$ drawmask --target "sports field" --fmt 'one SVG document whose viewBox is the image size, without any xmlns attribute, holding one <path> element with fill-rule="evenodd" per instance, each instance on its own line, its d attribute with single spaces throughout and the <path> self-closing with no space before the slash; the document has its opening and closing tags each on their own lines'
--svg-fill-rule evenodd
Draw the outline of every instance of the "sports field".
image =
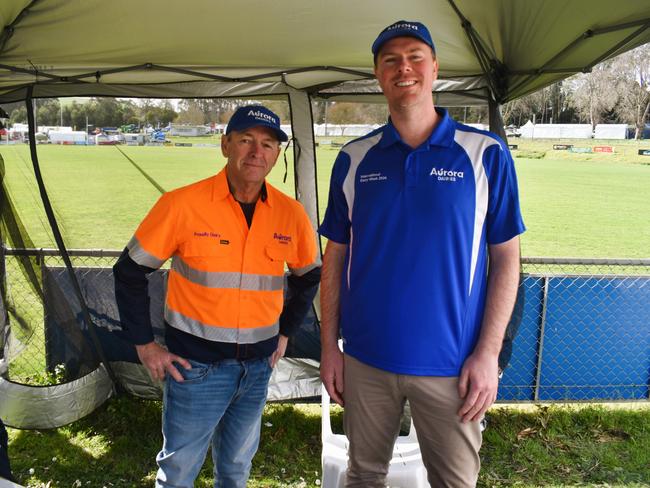
<svg viewBox="0 0 650 488">
<path fill-rule="evenodd" d="M 528 229 L 521 240 L 523 256 L 646 258 L 650 256 L 650 156 L 637 156 L 638 148 L 650 148 L 650 144 L 633 141 L 533 141 L 512 140 L 520 146 L 513 152 L 518 172 L 523 215 Z M 158 187 L 168 190 L 214 174 L 225 162 L 218 147 L 198 147 L 70 146 L 43 145 L 37 147 L 43 174 L 68 248 L 121 249 L 131 236 L 138 223 L 160 194 Z M 38 193 L 27 145 L 0 146 L 0 154 L 4 160 L 7 188 L 35 247 L 55 247 Z M 324 214 L 330 170 L 339 148 L 321 145 L 317 148 L 320 215 Z M 612 143 L 616 147 L 613 154 L 579 154 L 552 150 L 555 142 L 570 143 L 584 147 Z M 289 172 L 287 182 L 283 185 L 284 163 L 281 155 L 270 177 L 270 182 L 293 196 L 293 180 L 292 153 L 288 150 Z M 218 143 L 213 138 L 199 142 Z"/>
<path fill-rule="evenodd" d="M 576 154 L 551 150 L 554 141 L 515 141 L 520 148 L 513 152 L 517 166 L 524 217 L 528 228 L 522 240 L 523 256 L 650 257 L 650 157 L 636 156 L 638 148 L 650 146 L 633 142 L 617 143 L 615 154 Z M 505 486 L 617 486 L 629 488 L 647 486 L 648 408 L 622 410 L 590 406 L 580 410 L 541 406 L 529 412 L 493 408 L 484 441 L 480 487 Z M 38 146 L 44 178 L 69 248 L 122 249 L 145 213 L 160 194 L 158 187 L 168 190 L 213 174 L 225 164 L 217 147 L 128 147 Z M 13 472 L 27 486 L 91 486 L 150 487 L 156 474 L 153 460 L 160 445 L 160 404 L 122 396 L 111 400 L 89 417 L 65 427 L 46 432 L 9 430 Z M 255 458 L 250 487 L 267 488 L 316 486 L 320 481 L 320 418 L 318 406 L 267 405 L 263 421 L 261 448 Z M 10 195 L 35 247 L 55 247 L 42 207 L 27 146 L 0 146 Z M 25 351 L 11 365 L 12 377 L 44 370 L 42 327 L 37 327 L 29 346 L 36 354 Z M 330 170 L 339 148 L 318 146 L 320 214 L 324 212 Z M 294 185 L 291 166 L 286 184 L 281 183 L 285 166 L 281 157 L 269 180 L 292 195 Z M 17 308 L 36 310 L 35 323 L 42 324 L 42 310 L 37 302 L 15 300 Z M 212 466 L 208 460 L 195 486 L 212 487 Z M 333 421 L 340 427 L 342 414 L 338 408 Z M 577 145 L 587 145 L 586 141 L 572 141 Z"/>
</svg>

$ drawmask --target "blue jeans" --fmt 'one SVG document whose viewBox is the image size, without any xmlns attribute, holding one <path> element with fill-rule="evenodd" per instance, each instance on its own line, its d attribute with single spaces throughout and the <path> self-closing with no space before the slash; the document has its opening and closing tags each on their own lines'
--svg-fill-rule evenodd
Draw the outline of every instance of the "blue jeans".
<svg viewBox="0 0 650 488">
<path fill-rule="evenodd" d="M 178 368 L 185 380 L 181 384 L 168 375 L 166 379 L 163 401 L 162 428 L 164 440 L 162 449 L 156 458 L 159 468 L 156 479 L 156 487 L 192 487 L 205 459 L 208 447 L 211 441 L 214 466 L 215 488 L 245 488 L 252 464 L 252 459 L 258 447 L 260 435 L 261 417 L 267 395 L 268 383 L 272 370 L 267 358 L 249 360 L 225 360 L 210 364 L 191 361 L 192 369 Z"/>
</svg>

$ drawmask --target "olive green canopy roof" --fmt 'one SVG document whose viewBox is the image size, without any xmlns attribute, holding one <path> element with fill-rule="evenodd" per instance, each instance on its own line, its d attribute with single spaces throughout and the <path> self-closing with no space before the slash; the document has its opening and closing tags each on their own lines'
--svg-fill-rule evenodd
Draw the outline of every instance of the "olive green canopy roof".
<svg viewBox="0 0 650 488">
<path fill-rule="evenodd" d="M 341 99 L 352 93 L 379 93 L 372 76 L 371 44 L 382 28 L 398 19 L 418 20 L 426 24 L 432 33 L 440 63 L 440 79 L 435 88 L 439 103 L 449 105 L 471 102 L 485 103 L 490 93 L 497 102 L 505 102 L 536 90 L 579 71 L 588 70 L 598 62 L 650 41 L 650 2 L 646 0 L 395 0 L 324 1 L 286 0 L 190 0 L 3 0 L 0 4 L 0 102 L 26 99 L 28 86 L 33 86 L 33 96 L 101 95 L 159 97 L 242 96 L 266 93 L 286 93 L 287 86 L 309 92 L 312 96 Z"/>
</svg>

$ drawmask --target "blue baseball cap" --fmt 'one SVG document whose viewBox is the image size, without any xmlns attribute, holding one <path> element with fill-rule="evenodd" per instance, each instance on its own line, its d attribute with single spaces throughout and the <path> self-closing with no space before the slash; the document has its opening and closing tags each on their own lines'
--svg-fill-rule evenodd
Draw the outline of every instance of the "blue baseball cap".
<svg viewBox="0 0 650 488">
<path fill-rule="evenodd" d="M 435 48 L 430 34 L 426 26 L 420 22 L 400 20 L 384 28 L 372 45 L 372 52 L 374 57 L 376 57 L 381 47 L 388 41 L 396 37 L 413 37 L 419 39 L 430 47 L 435 54 Z"/>
<path fill-rule="evenodd" d="M 286 142 L 288 138 L 287 134 L 281 129 L 279 116 L 267 108 L 261 105 L 246 105 L 238 108 L 230 119 L 226 129 L 226 135 L 233 131 L 242 131 L 251 127 L 260 126 L 264 126 L 273 130 L 279 141 Z"/>
</svg>

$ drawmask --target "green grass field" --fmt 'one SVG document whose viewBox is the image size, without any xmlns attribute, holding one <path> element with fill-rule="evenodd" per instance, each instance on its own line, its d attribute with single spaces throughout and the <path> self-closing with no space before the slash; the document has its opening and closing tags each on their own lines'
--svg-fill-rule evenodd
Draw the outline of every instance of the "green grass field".
<svg viewBox="0 0 650 488">
<path fill-rule="evenodd" d="M 637 156 L 638 147 L 650 148 L 650 144 L 616 140 L 615 154 L 577 154 L 552 150 L 553 141 L 512 141 L 520 146 L 513 152 L 518 172 L 522 209 L 528 229 L 522 239 L 523 256 L 649 258 L 650 250 L 650 157 Z M 647 454 L 650 450 L 650 409 L 646 403 L 633 409 L 543 407 L 525 411 L 493 408 L 482 451 L 481 487 L 593 486 L 632 487 L 650 486 L 650 471 Z M 168 190 L 214 174 L 225 164 L 218 147 L 120 147 L 133 164 L 116 147 L 39 146 L 38 151 L 45 180 L 68 248 L 121 249 L 160 193 L 156 185 Z M 155 474 L 154 457 L 160 446 L 160 403 L 122 397 L 113 399 L 89 417 L 62 428 L 44 432 L 10 430 L 10 451 L 16 476 L 28 487 L 151 487 Z M 256 457 L 250 484 L 251 488 L 313 487 L 320 478 L 320 413 L 318 407 L 277 404 L 266 407 L 261 447 Z M 35 247 L 56 247 L 48 229 L 26 146 L 0 146 L 10 195 Z M 317 148 L 320 216 L 324 215 L 330 171 L 338 150 L 327 145 Z M 292 155 L 288 151 L 289 177 L 283 185 L 284 163 L 281 156 L 269 179 L 273 184 L 293 195 Z M 208 460 L 195 486 L 211 487 L 211 464 Z M 13 364 L 11 374 L 42 369 L 42 364 Z M 583 147 L 612 141 L 560 141 Z M 201 139 L 198 143 L 216 143 L 216 139 Z M 340 411 L 334 415 L 334 422 L 340 424 Z M 39 307 L 25 302 L 25 310 Z"/>
<path fill-rule="evenodd" d="M 631 141 L 618 141 L 616 154 L 577 154 L 552 150 L 553 141 L 517 141 L 519 149 L 514 152 L 520 187 L 520 198 L 527 230 L 522 239 L 523 256 L 641 258 L 650 255 L 650 174 L 650 157 L 636 156 L 637 148 L 650 146 Z M 103 146 L 97 147 L 44 145 L 37 148 L 47 188 L 69 248 L 121 249 L 129 239 L 139 222 L 160 194 L 151 180 L 164 189 L 169 190 L 214 174 L 226 163 L 216 147 L 161 147 Z M 0 154 L 4 160 L 9 191 L 36 247 L 55 247 L 40 201 L 27 146 L 0 146 Z M 330 173 L 338 148 L 321 146 L 317 149 L 320 216 L 324 214 Z M 289 174 L 286 184 L 282 183 L 284 164 L 281 155 L 269 178 L 270 182 L 293 196 L 292 152 L 288 150 Z M 602 143 L 590 140 L 589 145 Z M 134 162 L 129 161 L 120 150 Z"/>
<path fill-rule="evenodd" d="M 495 408 L 491 410 L 481 453 L 482 467 L 478 487 L 617 487 L 634 488 L 647 487 L 650 479 L 650 466 L 647 461 L 650 450 L 650 409 L 646 407 L 620 409 L 592 405 L 579 407 L 542 406 L 525 409 Z M 33 488 L 76 487 L 146 488 L 153 485 L 155 474 L 155 456 L 161 446 L 160 421 L 160 403 L 123 397 L 110 400 L 89 417 L 62 428 L 48 431 L 19 431 L 10 429 L 10 452 L 14 473 L 26 485 Z M 320 406 L 313 405 L 270 404 L 265 408 L 260 448 L 253 461 L 253 468 L 248 486 L 252 488 L 296 488 L 315 487 L 320 480 Z M 212 487 L 212 464 L 209 456 L 194 486 L 205 488 Z M 332 417 L 335 432 L 341 432 L 341 411 L 337 408 Z"/>
</svg>

